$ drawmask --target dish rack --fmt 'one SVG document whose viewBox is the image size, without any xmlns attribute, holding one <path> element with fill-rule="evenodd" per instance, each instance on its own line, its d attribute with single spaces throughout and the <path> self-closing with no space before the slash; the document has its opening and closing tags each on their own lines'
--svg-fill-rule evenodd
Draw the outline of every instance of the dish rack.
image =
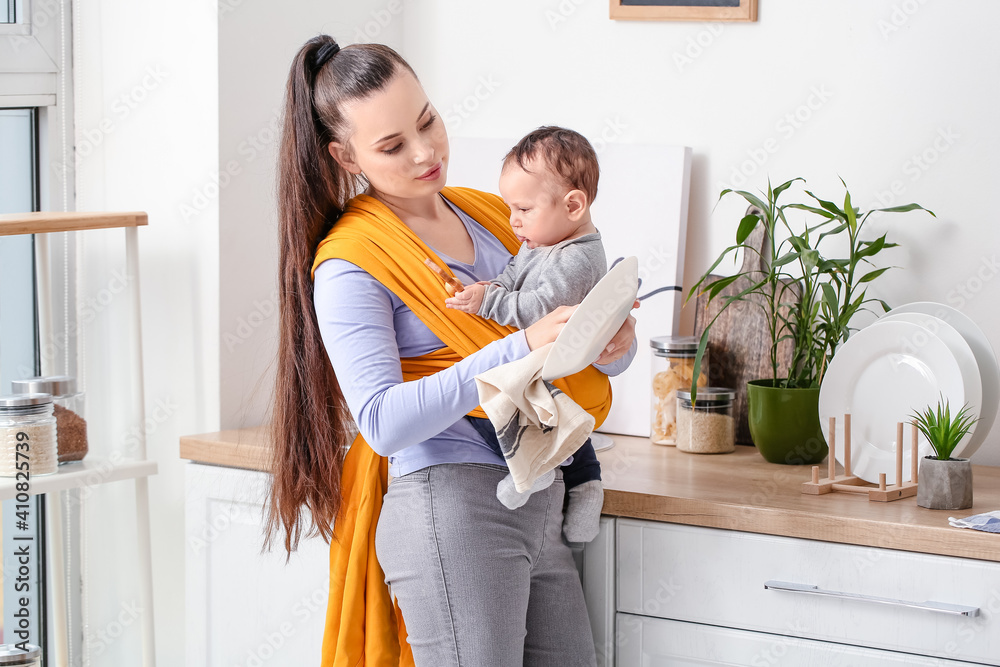
<svg viewBox="0 0 1000 667">
<path fill-rule="evenodd" d="M 820 465 L 813 466 L 811 480 L 802 484 L 802 494 L 823 495 L 835 492 L 840 492 L 869 495 L 867 500 L 877 502 L 889 502 L 915 496 L 918 488 L 918 430 L 915 424 L 911 424 L 911 460 L 910 481 L 902 482 L 904 425 L 901 421 L 896 424 L 895 463 L 895 483 L 887 486 L 885 473 L 879 473 L 879 482 L 877 486 L 872 486 L 852 474 L 851 463 L 851 414 L 844 414 L 844 475 L 836 476 L 836 417 L 829 418 L 829 435 L 828 476 L 823 479 L 819 478 Z"/>
</svg>

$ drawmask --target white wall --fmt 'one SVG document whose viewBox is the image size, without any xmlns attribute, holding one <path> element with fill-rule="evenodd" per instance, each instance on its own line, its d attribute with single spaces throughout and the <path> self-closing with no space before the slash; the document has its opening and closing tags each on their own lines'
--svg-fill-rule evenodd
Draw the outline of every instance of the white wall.
<svg viewBox="0 0 1000 667">
<path fill-rule="evenodd" d="M 141 262 L 148 454 L 160 467 L 150 482 L 157 657 L 160 665 L 183 665 L 184 564 L 183 463 L 178 456 L 178 438 L 184 434 L 217 430 L 219 425 L 218 280 L 218 201 L 212 198 L 197 217 L 183 215 L 182 208 L 209 179 L 218 162 L 218 115 L 216 5 L 190 0 L 172 3 L 138 3 L 119 0 L 75 3 L 77 210 L 141 210 L 149 213 L 149 226 L 139 231 Z M 128 433 L 127 305 L 118 277 L 123 267 L 123 233 L 115 230 L 79 235 L 84 247 L 79 294 L 97 316 L 85 330 L 81 375 L 87 390 L 92 454 L 109 457 L 116 450 L 133 457 L 135 439 Z M 88 560 L 86 633 L 93 665 L 135 665 L 140 661 L 140 631 L 138 601 L 133 484 L 117 483 L 93 491 L 86 500 L 84 545 Z"/>
<path fill-rule="evenodd" d="M 301 2 L 280 6 L 236 0 L 158 4 L 105 0 L 75 4 L 77 203 L 78 210 L 147 210 L 151 224 L 140 232 L 149 457 L 158 461 L 160 473 L 151 480 L 155 612 L 158 664 L 184 663 L 184 525 L 183 462 L 178 456 L 179 436 L 261 423 L 266 415 L 271 379 L 266 372 L 275 352 L 275 318 L 270 311 L 277 268 L 274 190 L 277 117 L 290 61 L 298 47 L 311 36 L 326 31 L 345 44 L 362 39 L 401 43 L 401 5 L 389 9 L 376 2 L 346 3 Z M 133 455 L 128 420 L 128 370 L 123 361 L 128 311 L 116 278 L 124 268 L 121 232 L 93 232 L 83 238 L 80 296 L 96 306 L 96 318 L 85 330 L 81 376 L 88 394 L 93 454 L 107 456 L 116 450 Z M 138 598 L 135 563 L 134 498 L 131 485 L 117 484 L 93 491 L 86 501 L 88 628 L 93 664 L 137 664 L 140 630 L 130 607 Z"/>
<path fill-rule="evenodd" d="M 279 13 L 270 3 L 243 3 L 231 11 L 221 11 L 219 26 L 219 162 L 226 184 L 220 194 L 220 299 L 221 421 L 223 428 L 239 428 L 258 425 L 267 418 L 272 392 L 275 354 L 277 346 L 277 264 L 276 165 L 284 91 L 290 64 L 296 52 L 306 40 L 320 33 L 330 34 L 341 44 L 377 40 L 397 47 L 403 32 L 402 3 L 398 0 L 383 5 L 379 0 L 353 3 L 304 0 L 282 5 Z"/>
<path fill-rule="evenodd" d="M 514 136 L 546 122 L 577 128 L 596 140 L 691 145 L 695 152 L 687 259 L 689 284 L 729 240 L 740 206 L 731 200 L 713 208 L 717 194 L 746 164 L 747 187 L 762 187 L 769 172 L 776 180 L 803 174 L 818 191 L 836 192 L 838 174 L 851 184 L 856 200 L 868 204 L 898 181 L 899 201 L 916 200 L 939 213 L 937 222 L 918 215 L 884 225 L 904 247 L 888 259 L 906 269 L 889 275 L 878 293 L 892 303 L 923 299 L 950 302 L 981 324 L 1000 349 L 1000 317 L 991 306 L 999 296 L 989 268 L 998 240 L 985 191 L 996 176 L 1000 133 L 991 116 L 1000 96 L 989 83 L 1000 59 L 988 31 L 1000 15 L 997 4 L 974 0 L 949 14 L 950 4 L 851 0 L 830 5 L 763 0 L 757 24 L 619 23 L 607 19 L 607 3 L 597 0 L 512 1 L 499 5 L 442 0 L 419 0 L 352 3 L 299 2 L 274 8 L 247 2 L 150 4 L 105 0 L 76 4 L 78 40 L 75 46 L 79 210 L 147 210 L 151 225 L 141 232 L 149 451 L 161 467 L 151 484 L 159 663 L 182 665 L 183 592 L 183 485 L 176 444 L 180 435 L 259 423 L 265 416 L 270 380 L 262 374 L 273 357 L 275 325 L 261 307 L 272 295 L 275 273 L 274 144 L 266 131 L 280 102 L 288 64 L 296 48 L 311 35 L 328 31 L 343 42 L 386 41 L 411 61 L 454 136 Z M 92 654 L 104 650 L 98 664 L 132 664 L 138 654 L 138 624 L 132 623 L 108 645 L 97 639 L 136 597 L 131 487 L 114 484 L 92 495 L 87 507 Z M 87 330 L 84 378 L 89 396 L 95 454 L 129 449 L 124 419 L 124 303 L 113 297 Z M 87 235 L 81 296 L 113 296 L 122 255 L 119 234 Z M 257 311 L 261 322 L 230 349 L 225 340 Z M 976 461 L 1000 464 L 997 428 Z M 231 159 L 241 168 L 220 191 L 215 180 Z M 252 136 L 264 147 L 252 159 L 240 146 Z M 910 157 L 924 153 L 935 161 L 921 170 Z M 879 25 L 896 20 L 901 28 L 884 35 Z M 961 284 L 976 292 L 967 299 L 957 292 Z"/>
<path fill-rule="evenodd" d="M 848 0 L 836 3 L 761 0 L 759 22 L 748 24 L 609 21 L 607 2 L 596 0 L 518 0 L 492 5 L 451 0 L 420 0 L 407 5 L 404 51 L 455 136 L 517 136 L 541 124 L 566 124 L 597 140 L 692 145 L 694 154 L 685 282 L 690 286 L 732 238 L 743 207 L 734 198 L 715 205 L 719 192 L 729 185 L 764 189 L 768 175 L 776 182 L 803 175 L 815 191 L 842 199 L 838 175 L 850 185 L 855 203 L 868 207 L 894 195 L 895 204 L 916 201 L 938 213 L 937 221 L 922 213 L 885 218 L 871 229 L 887 230 L 902 247 L 882 260 L 904 268 L 887 274 L 874 291 L 893 305 L 918 300 L 940 301 L 959 308 L 982 326 L 1000 350 L 999 281 L 994 281 L 998 240 L 989 186 L 999 175 L 1000 130 L 994 116 L 1000 95 L 990 79 L 1000 63 L 991 32 L 1000 15 L 997 3 L 975 0 L 961 5 L 921 0 Z M 973 460 L 1000 465 L 1000 425 Z"/>
</svg>

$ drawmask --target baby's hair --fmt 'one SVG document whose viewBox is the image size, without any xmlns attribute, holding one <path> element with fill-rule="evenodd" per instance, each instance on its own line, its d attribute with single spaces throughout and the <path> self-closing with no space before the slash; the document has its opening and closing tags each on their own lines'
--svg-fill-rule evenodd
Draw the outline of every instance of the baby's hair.
<svg viewBox="0 0 1000 667">
<path fill-rule="evenodd" d="M 538 128 L 521 139 L 504 158 L 503 167 L 507 168 L 513 161 L 526 172 L 525 163 L 532 160 L 542 160 L 548 167 L 562 178 L 566 185 L 584 192 L 590 205 L 596 197 L 599 177 L 599 167 L 596 153 L 588 140 L 578 132 L 557 126 L 546 126 Z"/>
</svg>

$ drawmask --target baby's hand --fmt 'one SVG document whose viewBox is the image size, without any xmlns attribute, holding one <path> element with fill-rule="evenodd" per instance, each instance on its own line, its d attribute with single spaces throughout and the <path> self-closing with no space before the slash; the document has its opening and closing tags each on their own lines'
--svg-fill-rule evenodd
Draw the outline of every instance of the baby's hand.
<svg viewBox="0 0 1000 667">
<path fill-rule="evenodd" d="M 460 310 L 467 313 L 477 314 L 481 306 L 485 292 L 487 283 L 483 282 L 478 282 L 468 286 L 463 290 L 448 298 L 445 301 L 447 307 Z"/>
</svg>

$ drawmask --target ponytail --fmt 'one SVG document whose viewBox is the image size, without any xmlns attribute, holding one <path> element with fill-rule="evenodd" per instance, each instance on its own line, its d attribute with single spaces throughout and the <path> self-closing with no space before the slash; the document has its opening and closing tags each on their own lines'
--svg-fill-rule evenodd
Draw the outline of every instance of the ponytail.
<svg viewBox="0 0 1000 667">
<path fill-rule="evenodd" d="M 334 523 L 341 506 L 342 459 L 353 438 L 352 419 L 323 345 L 314 308 L 311 270 L 316 248 L 343 211 L 347 203 L 365 184 L 338 164 L 327 150 L 331 141 L 348 142 L 350 127 L 342 112 L 346 102 L 371 95 L 384 88 L 399 70 L 413 71 L 395 51 L 383 45 L 353 45 L 340 49 L 334 39 L 322 34 L 308 41 L 294 58 L 288 78 L 278 168 L 279 246 L 279 340 L 275 394 L 271 429 L 272 451 L 272 482 L 267 503 L 264 549 L 269 549 L 279 529 L 285 529 L 284 546 L 289 556 L 297 547 L 309 517 L 312 525 L 304 537 L 318 534 L 328 542 L 334 537 Z"/>
</svg>

